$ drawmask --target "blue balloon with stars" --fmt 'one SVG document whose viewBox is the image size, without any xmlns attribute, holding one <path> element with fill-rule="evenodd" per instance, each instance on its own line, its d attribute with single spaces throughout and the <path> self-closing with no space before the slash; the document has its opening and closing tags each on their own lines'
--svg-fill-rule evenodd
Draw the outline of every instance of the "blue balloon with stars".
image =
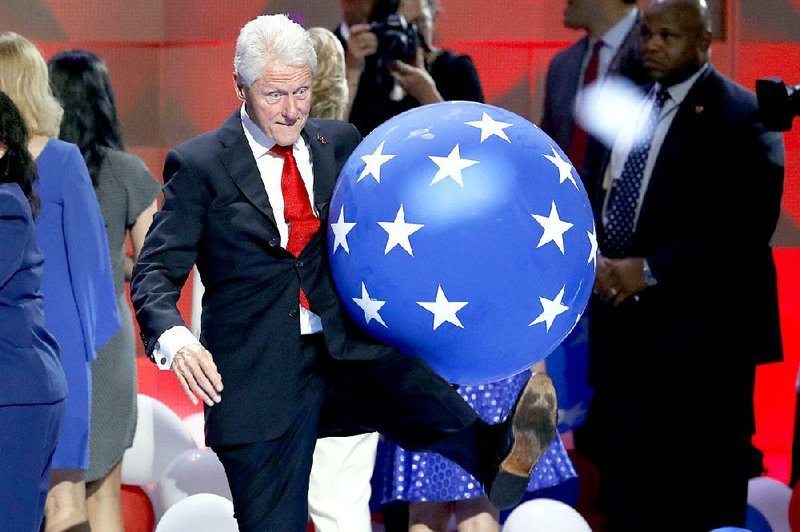
<svg viewBox="0 0 800 532">
<path fill-rule="evenodd" d="M 491 382 L 514 375 L 548 356 L 572 330 L 588 302 L 595 274 L 597 245 L 591 207 L 579 177 L 561 149 L 540 129 L 522 117 L 499 107 L 471 102 L 446 102 L 415 108 L 387 121 L 366 137 L 349 158 L 340 175 L 331 200 L 328 231 L 328 249 L 334 281 L 347 312 L 367 333 L 404 353 L 422 356 L 439 374 L 452 383 L 470 385 Z"/>
</svg>

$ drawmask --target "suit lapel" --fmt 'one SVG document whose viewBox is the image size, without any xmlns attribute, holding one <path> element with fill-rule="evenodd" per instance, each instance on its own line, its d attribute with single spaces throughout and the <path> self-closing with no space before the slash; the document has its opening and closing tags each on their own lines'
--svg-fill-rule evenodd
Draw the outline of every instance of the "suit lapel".
<svg viewBox="0 0 800 532">
<path fill-rule="evenodd" d="M 303 130 L 302 135 L 311 153 L 312 167 L 314 178 L 314 195 L 315 207 L 321 220 L 326 220 L 333 187 L 336 180 L 336 163 L 332 143 L 324 137 L 318 124 L 310 119 Z"/>
<path fill-rule="evenodd" d="M 268 199 L 262 179 L 251 150 L 243 131 L 238 109 L 232 116 L 228 118 L 220 129 L 220 141 L 224 147 L 220 155 L 221 161 L 235 183 L 245 197 L 277 227 L 274 214 Z"/>
<path fill-rule="evenodd" d="M 702 126 L 708 91 L 707 87 L 715 71 L 710 65 L 705 72 L 698 78 L 678 108 L 674 119 L 669 128 L 657 156 L 649 183 L 643 199 L 642 212 L 647 212 L 646 204 L 651 196 L 656 193 L 661 184 L 669 180 L 674 171 L 671 166 L 676 164 L 685 165 L 691 156 L 687 148 L 698 144 L 694 137 L 706 130 Z"/>
</svg>

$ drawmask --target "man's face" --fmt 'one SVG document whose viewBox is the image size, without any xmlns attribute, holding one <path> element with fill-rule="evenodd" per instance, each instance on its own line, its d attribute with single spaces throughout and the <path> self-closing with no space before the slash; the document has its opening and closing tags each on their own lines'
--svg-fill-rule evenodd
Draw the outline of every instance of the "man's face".
<svg viewBox="0 0 800 532">
<path fill-rule="evenodd" d="M 427 0 L 401 0 L 397 13 L 402 16 L 408 21 L 415 24 L 423 35 L 427 44 L 431 45 L 433 37 L 433 17 Z"/>
<path fill-rule="evenodd" d="M 5 155 L 7 152 L 7 145 L 0 141 L 0 159 L 2 159 Z"/>
<path fill-rule="evenodd" d="M 285 65 L 276 64 L 266 67 L 259 78 L 247 88 L 236 73 L 235 75 L 237 91 L 244 99 L 247 112 L 251 119 L 271 138 L 278 144 L 284 146 L 292 145 L 298 138 L 308 118 L 311 104 L 312 73 L 309 66 Z"/>
<path fill-rule="evenodd" d="M 594 20 L 597 19 L 602 8 L 601 4 L 601 0 L 567 0 L 564 15 L 564 25 L 569 28 L 576 29 L 588 29 Z"/>
<path fill-rule="evenodd" d="M 653 2 L 644 16 L 642 31 L 642 47 L 643 65 L 650 77 L 666 86 L 670 86 L 685 80 L 700 68 L 708 59 L 708 48 L 710 44 L 710 33 L 706 31 L 696 11 L 687 6 L 667 0 Z"/>
</svg>

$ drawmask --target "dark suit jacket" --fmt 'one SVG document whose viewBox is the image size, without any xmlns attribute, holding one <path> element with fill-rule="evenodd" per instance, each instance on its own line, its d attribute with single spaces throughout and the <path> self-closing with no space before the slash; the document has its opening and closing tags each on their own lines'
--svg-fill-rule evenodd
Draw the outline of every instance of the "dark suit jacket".
<svg viewBox="0 0 800 532">
<path fill-rule="evenodd" d="M 575 125 L 574 109 L 580 76 L 582 61 L 588 50 L 590 37 L 586 36 L 568 48 L 555 55 L 549 64 L 546 79 L 544 108 L 540 127 L 546 133 L 565 151 L 569 149 L 573 129 Z M 614 75 L 629 79 L 637 85 L 646 82 L 646 75 L 642 68 L 639 47 L 641 13 L 618 49 L 608 68 L 607 76 Z M 584 166 L 589 167 L 592 152 L 603 149 L 599 141 L 590 137 Z M 577 169 L 582 177 L 588 173 L 582 169 Z M 593 187 L 586 186 L 588 192 Z"/>
<path fill-rule="evenodd" d="M 758 117 L 758 106 L 754 95 L 709 67 L 696 82 L 677 112 L 658 155 L 643 201 L 630 255 L 646 257 L 659 284 L 642 292 L 638 303 L 631 301 L 615 309 L 598 302 L 591 309 L 599 324 L 593 328 L 593 349 L 607 362 L 619 348 L 637 351 L 630 356 L 639 356 L 645 348 L 653 370 L 674 371 L 683 368 L 717 368 L 736 361 L 744 365 L 782 359 L 775 268 L 769 243 L 779 216 L 784 173 L 783 142 L 780 134 L 765 131 Z M 596 221 L 601 251 L 604 237 L 599 216 Z"/>
<path fill-rule="evenodd" d="M 67 396 L 67 388 L 56 341 L 45 327 L 43 300 L 40 288 L 43 263 L 43 256 L 36 241 L 34 225 L 28 201 L 17 184 L 3 183 L 0 187 L 0 370 L 2 374 L 0 389 L 0 405 L 17 405 L 53 403 Z"/>
<path fill-rule="evenodd" d="M 192 267 L 196 262 L 204 287 L 201 342 L 213 355 L 225 386 L 223 402 L 206 409 L 206 440 L 210 447 L 271 439 L 283 433 L 297 412 L 301 343 L 298 309 L 299 292 L 301 284 L 313 309 L 321 318 L 328 350 L 335 359 L 367 359 L 380 357 L 390 349 L 367 342 L 347 320 L 337 298 L 328 267 L 326 243 L 328 207 L 337 176 L 361 137 L 352 125 L 332 120 L 309 120 L 302 134 L 312 154 L 314 177 L 314 197 L 322 227 L 297 259 L 281 246 L 276 220 L 237 112 L 218 129 L 177 146 L 167 157 L 164 172 L 164 204 L 154 219 L 134 273 L 132 299 L 148 354 L 163 331 L 184 323 L 176 307 L 180 291 Z"/>
</svg>

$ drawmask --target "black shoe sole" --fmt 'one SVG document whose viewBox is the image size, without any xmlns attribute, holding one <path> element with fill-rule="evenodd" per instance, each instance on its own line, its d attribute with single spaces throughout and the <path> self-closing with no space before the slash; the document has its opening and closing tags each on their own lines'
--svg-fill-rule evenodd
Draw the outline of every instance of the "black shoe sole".
<svg viewBox="0 0 800 532">
<path fill-rule="evenodd" d="M 555 390 L 549 375 L 539 372 L 531 377 L 520 395 L 512 417 L 512 431 L 514 439 L 512 449 L 502 462 L 498 473 L 490 489 L 489 498 L 495 507 L 501 510 L 512 508 L 517 505 L 524 495 L 530 480 L 531 473 L 536 463 L 546 451 L 557 432 L 557 402 Z"/>
</svg>

